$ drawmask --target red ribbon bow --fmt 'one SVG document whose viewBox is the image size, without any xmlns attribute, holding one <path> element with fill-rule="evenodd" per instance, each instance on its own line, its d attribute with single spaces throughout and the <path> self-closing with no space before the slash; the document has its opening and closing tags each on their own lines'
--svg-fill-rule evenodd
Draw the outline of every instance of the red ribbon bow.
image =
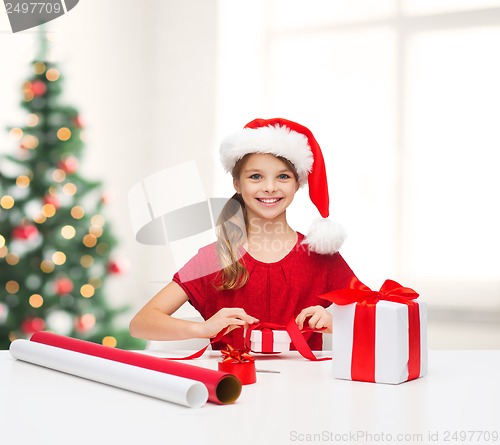
<svg viewBox="0 0 500 445">
<path fill-rule="evenodd" d="M 412 289 L 404 287 L 392 280 L 386 280 L 379 291 L 373 291 L 354 276 L 350 282 L 348 288 L 336 290 L 323 295 L 320 297 L 339 305 L 346 305 L 356 303 L 356 307 L 353 331 L 353 344 L 351 370 L 351 376 L 352 380 L 375 381 L 375 338 L 376 304 L 381 300 L 389 301 L 408 305 L 409 343 L 408 380 L 418 378 L 420 374 L 420 324 L 419 305 L 414 301 L 419 295 Z"/>
<path fill-rule="evenodd" d="M 249 354 L 243 350 L 239 349 L 234 349 L 231 345 L 227 344 L 227 349 L 221 351 L 223 358 L 222 362 L 243 363 L 254 361 L 254 357 Z"/>
<path fill-rule="evenodd" d="M 383 300 L 406 304 L 408 302 L 418 298 L 419 294 L 412 289 L 404 287 L 392 280 L 386 280 L 379 291 L 374 291 L 360 281 L 357 277 L 353 277 L 350 282 L 347 288 L 332 291 L 321 296 L 321 298 L 328 300 L 338 305 L 346 305 L 354 303 L 369 304 L 375 305 L 378 301 Z"/>
<path fill-rule="evenodd" d="M 256 380 L 255 358 L 243 350 L 234 348 L 228 344 L 227 349 L 221 350 L 223 358 L 221 362 L 218 363 L 218 369 L 221 371 L 233 374 L 240 380 L 243 385 L 255 383 Z"/>
</svg>

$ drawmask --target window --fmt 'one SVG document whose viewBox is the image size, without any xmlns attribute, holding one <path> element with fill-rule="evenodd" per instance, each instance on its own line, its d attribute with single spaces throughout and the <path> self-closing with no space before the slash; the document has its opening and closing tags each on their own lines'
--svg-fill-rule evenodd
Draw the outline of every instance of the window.
<svg viewBox="0 0 500 445">
<path fill-rule="evenodd" d="M 385 278 L 393 278 L 420 291 L 425 300 L 437 306 L 451 306 L 488 310 L 500 308 L 500 209 L 497 203 L 500 190 L 500 133 L 498 123 L 500 112 L 500 62 L 496 55 L 500 46 L 500 0 L 400 0 L 371 1 L 367 0 L 314 0 L 310 2 L 283 0 L 240 2 L 220 0 L 220 36 L 218 133 L 222 136 L 256 117 L 285 117 L 309 126 L 324 151 L 329 177 L 332 219 L 345 223 L 349 234 L 343 253 L 362 281 L 373 287 L 379 286 Z M 303 191 L 289 214 L 295 228 L 305 230 L 311 221 L 304 218 L 315 210 Z M 231 183 L 223 177 L 220 189 Z"/>
</svg>

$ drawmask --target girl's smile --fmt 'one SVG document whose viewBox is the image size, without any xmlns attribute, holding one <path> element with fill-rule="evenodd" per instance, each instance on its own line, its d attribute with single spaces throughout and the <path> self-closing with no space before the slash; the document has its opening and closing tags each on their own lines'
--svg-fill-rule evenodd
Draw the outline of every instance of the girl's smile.
<svg viewBox="0 0 500 445">
<path fill-rule="evenodd" d="M 279 202 L 282 198 L 257 198 L 258 201 L 267 206 L 271 206 Z"/>
</svg>

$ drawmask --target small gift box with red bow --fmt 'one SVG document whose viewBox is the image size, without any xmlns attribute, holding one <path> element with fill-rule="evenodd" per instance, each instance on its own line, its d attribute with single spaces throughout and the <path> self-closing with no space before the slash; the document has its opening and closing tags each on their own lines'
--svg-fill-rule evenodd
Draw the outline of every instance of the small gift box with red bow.
<svg viewBox="0 0 500 445">
<path fill-rule="evenodd" d="M 284 325 L 267 322 L 261 322 L 250 325 L 247 329 L 245 335 L 245 350 L 251 352 L 269 354 L 284 352 L 289 351 L 292 344 L 301 355 L 308 360 L 317 361 L 329 360 L 329 357 L 317 358 L 311 349 L 304 334 L 314 332 L 309 328 L 300 330 L 297 325 L 294 318 Z"/>
<path fill-rule="evenodd" d="M 222 356 L 222 361 L 218 363 L 218 371 L 227 372 L 233 374 L 240 380 L 243 385 L 255 383 L 256 381 L 256 371 L 254 357 L 242 350 L 238 349 L 234 349 L 231 345 L 227 345 L 227 349 L 221 350 Z"/>
<path fill-rule="evenodd" d="M 291 341 L 290 336 L 286 330 L 276 330 L 269 328 L 262 328 L 257 330 L 252 330 L 250 334 L 250 350 L 257 353 L 278 353 L 290 351 L 290 345 Z"/>
<path fill-rule="evenodd" d="M 333 350 L 333 373 L 335 378 L 381 383 L 397 384 L 424 376 L 427 371 L 427 339 L 426 335 L 427 319 L 426 303 L 415 301 L 419 294 L 410 288 L 406 288 L 391 280 L 386 280 L 379 291 L 373 291 L 354 277 L 348 288 L 330 292 L 321 297 L 333 302 L 333 332 L 332 336 Z"/>
</svg>

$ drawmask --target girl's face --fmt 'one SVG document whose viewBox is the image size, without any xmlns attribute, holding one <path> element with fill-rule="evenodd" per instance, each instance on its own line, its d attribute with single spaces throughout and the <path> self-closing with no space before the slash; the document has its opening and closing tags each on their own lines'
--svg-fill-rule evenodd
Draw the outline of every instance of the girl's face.
<svg viewBox="0 0 500 445">
<path fill-rule="evenodd" d="M 235 189 L 242 197 L 245 203 L 249 220 L 255 217 L 268 220 L 273 220 L 285 213 L 286 208 L 290 205 L 299 186 L 294 173 L 286 163 L 273 155 L 269 154 L 260 154 L 256 153 L 249 156 L 245 162 L 238 177 L 233 180 Z"/>
</svg>

